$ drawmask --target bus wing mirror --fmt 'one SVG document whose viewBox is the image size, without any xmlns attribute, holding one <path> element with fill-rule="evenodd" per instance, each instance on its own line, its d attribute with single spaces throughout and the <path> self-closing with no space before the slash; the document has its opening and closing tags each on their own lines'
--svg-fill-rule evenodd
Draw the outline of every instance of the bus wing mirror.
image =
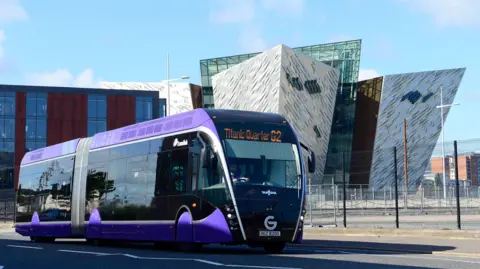
<svg viewBox="0 0 480 269">
<path fill-rule="evenodd" d="M 308 171 L 309 173 L 313 173 L 315 172 L 316 160 L 315 155 L 313 151 L 310 151 L 310 154 L 308 160 Z"/>
</svg>

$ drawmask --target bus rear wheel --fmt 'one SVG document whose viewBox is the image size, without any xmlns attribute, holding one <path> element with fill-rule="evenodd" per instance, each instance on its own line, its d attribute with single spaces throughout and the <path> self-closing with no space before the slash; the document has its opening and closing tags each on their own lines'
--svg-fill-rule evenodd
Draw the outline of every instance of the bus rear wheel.
<svg viewBox="0 0 480 269">
<path fill-rule="evenodd" d="M 282 252 L 283 252 L 284 249 L 286 244 L 284 243 L 276 243 L 272 244 L 264 245 L 264 249 L 267 253 L 272 254 L 278 254 Z"/>
</svg>

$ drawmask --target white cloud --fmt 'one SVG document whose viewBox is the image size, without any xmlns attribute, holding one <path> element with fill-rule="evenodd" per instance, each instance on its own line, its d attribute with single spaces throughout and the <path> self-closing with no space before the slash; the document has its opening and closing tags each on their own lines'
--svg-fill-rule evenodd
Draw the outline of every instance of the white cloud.
<svg viewBox="0 0 480 269">
<path fill-rule="evenodd" d="M 296 15 L 299 15 L 303 13 L 305 5 L 305 0 L 261 0 L 261 3 L 264 9 L 281 13 Z"/>
<path fill-rule="evenodd" d="M 35 73 L 27 74 L 26 77 L 26 83 L 30 85 L 51 86 L 68 86 L 89 88 L 98 87 L 98 81 L 94 77 L 92 69 L 88 68 L 75 76 L 66 69 L 58 69 L 52 72 Z"/>
<path fill-rule="evenodd" d="M 254 18 L 256 13 L 255 4 L 255 0 L 217 0 L 219 8 L 216 9 L 210 13 L 210 19 L 215 22 L 220 23 L 241 23 L 250 21 Z"/>
<path fill-rule="evenodd" d="M 18 0 L 0 0 L 0 25 L 3 24 L 12 22 L 17 21 L 28 20 L 28 16 L 26 12 L 23 8 Z M 6 40 L 6 35 L 4 31 L 0 28 L 0 74 L 3 74 L 5 72 L 9 72 L 13 68 L 14 64 L 11 60 L 8 60 L 5 54 L 4 44 Z"/>
<path fill-rule="evenodd" d="M 19 0 L 0 0 L 0 23 L 6 23 L 14 21 L 28 20 L 28 15 L 21 5 Z"/>
<path fill-rule="evenodd" d="M 473 26 L 480 26 L 480 4 L 480 0 L 397 0 L 409 6 L 413 11 L 423 13 L 429 15 L 434 19 L 435 23 L 441 26 L 456 26 L 460 27 Z"/>
<path fill-rule="evenodd" d="M 88 68 L 84 70 L 84 71 L 77 75 L 74 82 L 74 86 L 79 87 L 87 88 L 92 87 L 98 87 L 98 82 L 99 81 L 95 80 L 93 70 L 89 68 Z"/>
<path fill-rule="evenodd" d="M 287 14 L 291 16 L 301 15 L 305 7 L 305 0 L 214 0 L 212 12 L 210 14 L 210 20 L 215 23 L 232 24 L 238 26 L 239 32 L 238 42 L 240 47 L 247 52 L 257 52 L 265 50 L 268 46 L 268 41 L 264 38 L 261 30 L 262 26 L 261 22 L 262 16 L 262 12 L 269 12 Z"/>
<path fill-rule="evenodd" d="M 261 29 L 257 26 L 245 26 L 241 31 L 239 38 L 239 44 L 241 48 L 247 52 L 260 52 L 266 50 L 268 47 L 268 42 L 263 38 Z"/>
<path fill-rule="evenodd" d="M 359 81 L 361 81 L 371 79 L 376 77 L 380 77 L 381 76 L 376 70 L 370 69 L 361 69 L 359 72 L 358 82 Z"/>
</svg>

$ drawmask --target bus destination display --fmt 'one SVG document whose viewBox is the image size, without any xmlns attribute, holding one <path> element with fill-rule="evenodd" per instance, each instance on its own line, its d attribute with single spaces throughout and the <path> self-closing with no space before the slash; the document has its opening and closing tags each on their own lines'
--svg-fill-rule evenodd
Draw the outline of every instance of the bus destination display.
<svg viewBox="0 0 480 269">
<path fill-rule="evenodd" d="M 225 138 L 228 139 L 247 140 L 258 141 L 271 142 L 275 142 L 282 143 L 282 133 L 280 130 L 262 131 L 256 131 L 249 129 L 242 129 L 224 128 L 225 134 Z"/>
</svg>

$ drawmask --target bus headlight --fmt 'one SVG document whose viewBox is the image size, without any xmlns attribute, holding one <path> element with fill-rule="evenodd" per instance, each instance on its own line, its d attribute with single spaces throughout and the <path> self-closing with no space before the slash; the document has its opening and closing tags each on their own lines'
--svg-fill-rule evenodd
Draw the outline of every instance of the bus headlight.
<svg viewBox="0 0 480 269">
<path fill-rule="evenodd" d="M 301 222 L 302 221 L 304 220 L 304 216 L 302 214 L 300 217 Z"/>
</svg>

